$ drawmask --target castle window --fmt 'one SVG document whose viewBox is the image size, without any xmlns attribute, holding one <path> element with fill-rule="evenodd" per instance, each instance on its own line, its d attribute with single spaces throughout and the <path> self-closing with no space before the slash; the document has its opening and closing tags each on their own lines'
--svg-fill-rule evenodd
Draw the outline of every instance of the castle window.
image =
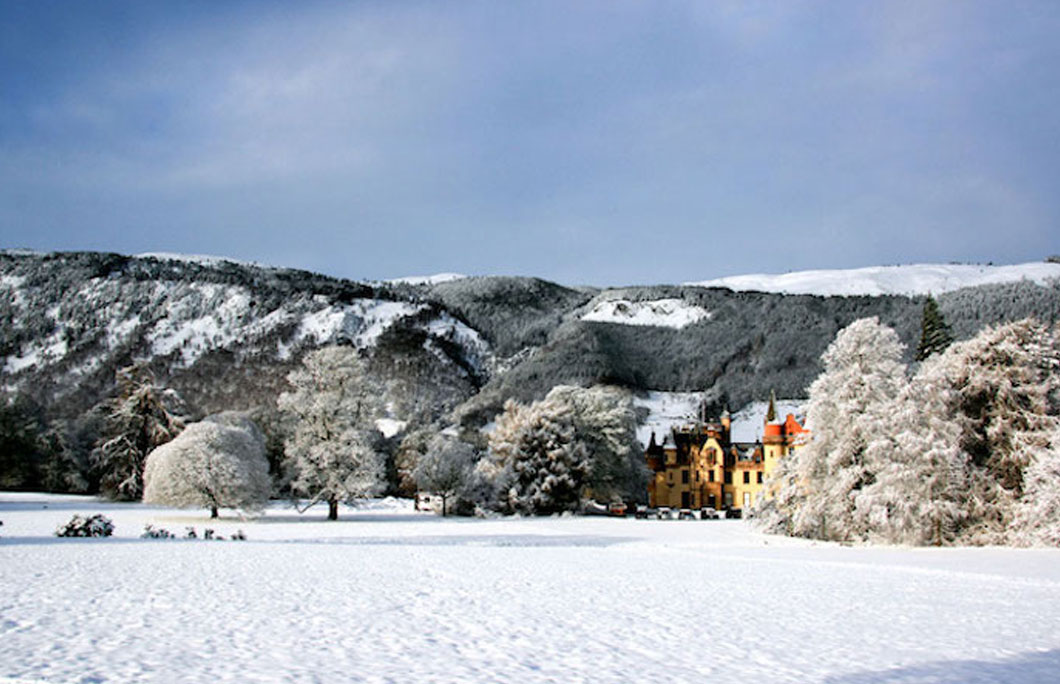
<svg viewBox="0 0 1060 684">
<path fill-rule="evenodd" d="M 732 484 L 732 475 L 731 471 L 726 471 L 724 476 L 724 480 L 725 484 Z"/>
<path fill-rule="evenodd" d="M 757 476 L 757 481 L 758 485 L 763 483 L 763 473 L 758 471 Z"/>
<path fill-rule="evenodd" d="M 744 484 L 749 484 L 750 482 L 750 472 L 746 471 L 744 471 L 743 476 L 743 480 Z"/>
<path fill-rule="evenodd" d="M 708 481 L 711 482 L 715 482 L 715 474 L 714 470 L 710 470 L 708 475 Z"/>
<path fill-rule="evenodd" d="M 698 469 L 695 474 L 695 480 L 698 484 L 701 480 L 701 473 Z"/>
<path fill-rule="evenodd" d="M 681 471 L 681 474 L 682 484 L 688 484 L 689 482 L 689 471 L 686 469 Z"/>
</svg>

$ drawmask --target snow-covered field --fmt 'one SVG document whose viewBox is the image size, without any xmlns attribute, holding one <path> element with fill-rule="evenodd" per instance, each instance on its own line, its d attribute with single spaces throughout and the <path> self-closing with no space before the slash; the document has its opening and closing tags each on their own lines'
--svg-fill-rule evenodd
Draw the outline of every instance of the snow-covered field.
<svg viewBox="0 0 1060 684">
<path fill-rule="evenodd" d="M 963 288 L 991 284 L 1018 282 L 1024 280 L 1044 285 L 1060 279 L 1060 264 L 1042 262 L 1010 265 L 946 264 L 919 264 L 862 268 L 801 271 L 782 274 L 751 274 L 727 277 L 687 284 L 708 287 L 725 287 L 739 291 L 755 291 L 791 294 L 806 294 L 850 296 L 859 295 L 937 295 Z"/>
<path fill-rule="evenodd" d="M 408 502 L 388 500 L 342 510 L 340 522 L 328 523 L 318 508 L 302 516 L 279 504 L 256 522 L 229 516 L 211 524 L 202 513 L 108 503 L 85 497 L 0 493 L 0 676 L 16 681 L 79 682 L 321 682 L 348 681 L 387 682 L 1056 682 L 1060 671 L 1060 550 L 865 548 L 762 536 L 742 521 L 646 521 L 600 518 L 444 519 L 412 511 Z M 106 513 L 117 525 L 110 539 L 58 539 L 51 533 L 74 513 Z M 241 527 L 249 539 L 243 542 L 139 539 L 145 521 L 182 533 L 185 526 L 212 527 L 226 536 Z"/>
</svg>

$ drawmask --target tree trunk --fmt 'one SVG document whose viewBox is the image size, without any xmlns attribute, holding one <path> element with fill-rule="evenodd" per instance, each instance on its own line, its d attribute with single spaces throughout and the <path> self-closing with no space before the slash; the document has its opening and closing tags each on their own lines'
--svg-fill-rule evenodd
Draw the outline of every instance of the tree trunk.
<svg viewBox="0 0 1060 684">
<path fill-rule="evenodd" d="M 218 509 L 216 506 L 212 506 L 211 509 L 211 519 L 215 519 L 219 517 Z"/>
<path fill-rule="evenodd" d="M 443 517 L 446 517 L 447 515 L 446 505 L 448 496 L 443 494 L 442 497 L 443 509 L 442 511 Z"/>
<path fill-rule="evenodd" d="M 338 500 L 333 498 L 328 500 L 329 510 L 328 515 L 328 519 L 333 521 L 338 519 Z"/>
</svg>

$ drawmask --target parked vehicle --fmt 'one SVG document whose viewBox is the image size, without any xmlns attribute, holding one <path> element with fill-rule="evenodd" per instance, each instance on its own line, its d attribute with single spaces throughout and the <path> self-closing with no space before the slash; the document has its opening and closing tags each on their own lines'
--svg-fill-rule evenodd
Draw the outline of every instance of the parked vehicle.
<svg viewBox="0 0 1060 684">
<path fill-rule="evenodd" d="M 636 519 L 641 519 L 658 518 L 658 510 L 644 505 L 637 505 L 635 509 L 634 515 Z"/>
<path fill-rule="evenodd" d="M 725 513 L 725 517 L 728 519 L 738 519 L 742 518 L 742 509 L 738 508 L 728 508 Z"/>
<path fill-rule="evenodd" d="M 678 511 L 678 516 L 677 516 L 679 520 L 695 520 L 696 518 L 692 510 L 687 508 L 683 508 Z"/>
<path fill-rule="evenodd" d="M 673 520 L 675 517 L 674 513 L 672 509 L 668 507 L 660 507 L 658 510 L 658 519 L 663 520 Z"/>
<path fill-rule="evenodd" d="M 627 511 L 627 507 L 625 503 L 619 502 L 609 503 L 608 510 L 609 515 L 616 517 L 626 517 Z"/>
<path fill-rule="evenodd" d="M 712 507 L 704 507 L 700 509 L 700 520 L 715 520 L 719 519 L 718 512 Z"/>
<path fill-rule="evenodd" d="M 582 506 L 582 514 L 588 516 L 605 516 L 610 515 L 609 508 L 592 500 L 586 500 Z"/>
</svg>

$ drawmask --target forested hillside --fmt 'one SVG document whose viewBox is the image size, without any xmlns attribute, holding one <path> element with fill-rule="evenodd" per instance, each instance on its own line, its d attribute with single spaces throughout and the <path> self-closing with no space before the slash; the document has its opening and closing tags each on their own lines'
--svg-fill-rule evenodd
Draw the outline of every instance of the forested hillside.
<svg viewBox="0 0 1060 684">
<path fill-rule="evenodd" d="M 665 286 L 605 289 L 571 288 L 533 278 L 471 277 L 436 283 L 367 283 L 219 259 L 89 253 L 41 253 L 0 251 L 0 382 L 10 434 L 48 433 L 74 451 L 92 448 L 98 407 L 117 393 L 116 371 L 136 363 L 150 371 L 158 384 L 180 397 L 181 412 L 193 419 L 223 410 L 274 411 L 278 395 L 289 388 L 286 376 L 309 350 L 336 343 L 357 346 L 385 391 L 388 416 L 400 426 L 440 425 L 455 421 L 474 427 L 491 421 L 508 397 L 524 401 L 543 398 L 556 384 L 615 384 L 635 390 L 702 391 L 717 407 L 736 409 L 775 390 L 779 396 L 800 397 L 820 371 L 819 357 L 838 331 L 860 317 L 873 316 L 896 331 L 911 361 L 920 332 L 924 296 L 836 297 L 749 292 L 694 286 Z M 939 306 L 957 339 L 967 339 L 985 325 L 1033 316 L 1050 325 L 1060 318 L 1060 285 L 1027 281 L 963 289 L 938 296 Z"/>
</svg>

